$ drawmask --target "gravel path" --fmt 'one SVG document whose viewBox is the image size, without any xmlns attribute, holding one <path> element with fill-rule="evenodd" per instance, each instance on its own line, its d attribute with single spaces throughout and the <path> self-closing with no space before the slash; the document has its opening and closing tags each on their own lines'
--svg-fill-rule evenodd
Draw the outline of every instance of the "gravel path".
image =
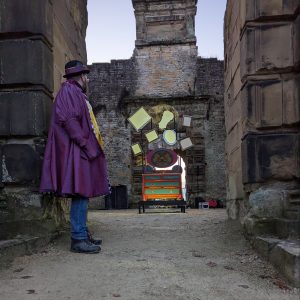
<svg viewBox="0 0 300 300">
<path fill-rule="evenodd" d="M 38 253 L 16 259 L 9 269 L 0 271 L 0 299 L 24 300 L 29 299 L 85 299 L 168 300 L 182 299 L 187 300 L 226 300 L 252 300 L 256 299 L 267 300 L 300 299 L 299 291 L 286 285 L 269 264 L 259 258 L 243 237 L 238 227 L 232 222 L 227 221 L 225 210 L 194 210 L 188 209 L 186 215 L 171 209 L 148 209 L 145 214 L 138 215 L 136 210 L 112 211 L 89 211 L 90 230 L 94 232 L 95 237 L 103 237 L 102 253 L 90 255 L 69 252 L 69 238 L 64 236 Z"/>
</svg>

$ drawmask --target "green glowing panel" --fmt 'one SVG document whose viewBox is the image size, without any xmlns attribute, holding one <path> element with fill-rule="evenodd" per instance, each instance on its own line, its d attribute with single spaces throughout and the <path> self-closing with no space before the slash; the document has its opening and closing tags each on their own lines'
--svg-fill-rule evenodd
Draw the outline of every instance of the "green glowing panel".
<svg viewBox="0 0 300 300">
<path fill-rule="evenodd" d="M 162 187 L 160 186 L 167 187 L 179 187 L 180 185 L 180 183 L 178 182 L 164 182 L 160 181 L 158 182 L 145 182 L 144 186 L 147 187 L 153 187 L 151 186 L 158 187 Z"/>
<path fill-rule="evenodd" d="M 143 107 L 141 107 L 141 108 L 128 118 L 128 120 L 131 124 L 137 131 L 141 129 L 151 121 L 151 116 L 147 113 Z"/>
<path fill-rule="evenodd" d="M 175 145 L 177 141 L 176 136 L 176 132 L 173 130 L 165 130 L 163 134 L 163 138 L 165 142 L 169 145 Z"/>
<path fill-rule="evenodd" d="M 174 119 L 174 114 L 172 112 L 168 111 L 164 111 L 162 118 L 159 124 L 159 128 L 161 129 L 165 129 L 167 127 L 168 123 Z"/>
<path fill-rule="evenodd" d="M 150 131 L 147 133 L 145 135 L 149 143 L 155 141 L 157 138 L 158 140 L 158 136 L 156 131 L 155 130 L 151 130 L 153 131 Z"/>
<path fill-rule="evenodd" d="M 145 190 L 145 194 L 148 195 L 154 195 L 159 194 L 163 195 L 178 194 L 180 193 L 179 189 L 170 189 L 164 188 L 166 189 L 149 189 Z"/>
<path fill-rule="evenodd" d="M 138 155 L 138 154 L 142 153 L 142 150 L 139 144 L 138 143 L 131 146 L 131 147 L 134 154 L 134 155 Z"/>
</svg>

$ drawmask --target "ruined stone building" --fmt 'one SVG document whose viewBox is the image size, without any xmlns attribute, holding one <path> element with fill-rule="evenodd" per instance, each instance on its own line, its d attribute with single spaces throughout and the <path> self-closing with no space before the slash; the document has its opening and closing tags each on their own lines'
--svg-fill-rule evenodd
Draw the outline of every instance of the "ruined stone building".
<svg viewBox="0 0 300 300">
<path fill-rule="evenodd" d="M 142 168 L 139 157 L 135 158 L 131 153 L 131 145 L 141 140 L 141 134 L 133 129 L 126 119 L 142 105 L 152 116 L 155 129 L 164 111 L 163 107 L 173 110 L 179 115 L 192 115 L 192 127 L 187 130 L 182 127 L 176 128 L 181 139 L 190 136 L 195 146 L 185 151 L 176 150 L 183 159 L 186 165 L 186 177 L 188 189 L 188 200 L 191 204 L 196 197 L 225 199 L 225 175 L 224 142 L 225 137 L 223 101 L 223 62 L 216 59 L 203 59 L 197 56 L 197 50 L 194 23 L 196 11 L 196 1 L 133 1 L 133 5 L 136 19 L 136 38 L 135 47 L 132 58 L 125 60 L 114 60 L 110 63 L 96 63 L 91 66 L 90 98 L 97 115 L 104 136 L 106 153 L 109 163 L 109 172 L 112 185 L 116 186 L 122 184 L 128 187 L 130 207 L 141 200 L 141 178 Z"/>
<path fill-rule="evenodd" d="M 299 199 L 300 195 L 299 138 L 300 109 L 299 104 L 299 47 L 300 37 L 299 0 L 228 0 L 224 23 L 224 37 L 225 49 L 224 62 L 213 58 L 207 59 L 198 57 L 195 29 L 196 0 L 132 0 L 136 21 L 136 41 L 132 56 L 126 60 L 113 60 L 109 63 L 94 63 L 91 67 L 89 96 L 105 141 L 105 150 L 109 164 L 110 181 L 113 186 L 126 185 L 130 207 L 135 207 L 141 196 L 141 160 L 131 154 L 131 145 L 141 137 L 127 121 L 128 117 L 142 105 L 150 113 L 156 126 L 165 107 L 179 115 L 192 115 L 192 127 L 188 128 L 178 125 L 177 131 L 180 138 L 191 137 L 194 147 L 184 151 L 176 150 L 185 162 L 189 204 L 193 205 L 196 197 L 226 199 L 229 218 L 240 220 L 254 244 L 265 256 L 276 264 L 286 275 L 295 284 L 300 257 L 290 255 L 288 247 L 297 248 L 295 240 L 299 237 Z M 64 75 L 64 64 L 71 59 L 79 59 L 86 62 L 86 50 L 85 39 L 87 24 L 87 0 L 22 0 L 0 0 L 0 155 L 1 159 L 0 178 L 0 239 L 9 238 L 25 230 L 27 222 L 32 230 L 46 226 L 42 217 L 46 200 L 37 192 L 51 106 Z M 258 237 L 262 235 L 275 235 L 282 240 L 271 240 Z M 285 238 L 295 242 L 284 243 Z"/>
</svg>

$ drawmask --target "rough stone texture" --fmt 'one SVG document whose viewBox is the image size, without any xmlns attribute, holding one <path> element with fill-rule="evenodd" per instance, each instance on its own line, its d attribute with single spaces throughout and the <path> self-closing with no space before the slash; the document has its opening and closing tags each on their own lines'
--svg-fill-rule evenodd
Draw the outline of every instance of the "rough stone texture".
<svg viewBox="0 0 300 300">
<path fill-rule="evenodd" d="M 276 246 L 270 254 L 270 260 L 286 277 L 290 283 L 297 287 L 300 287 L 300 243 L 298 239 L 294 241 L 283 241 L 277 244 Z"/>
<path fill-rule="evenodd" d="M 137 35 L 136 44 L 137 47 L 142 46 L 170 44 L 183 44 L 194 43 L 196 42 L 195 31 L 195 23 L 194 19 L 196 12 L 196 0 L 172 0 L 174 1 L 166 0 L 158 1 L 152 0 L 148 1 L 142 0 L 132 0 L 133 6 L 135 11 L 136 23 L 136 31 Z"/>
<path fill-rule="evenodd" d="M 231 206 L 233 211 L 231 215 L 242 218 L 247 212 L 247 201 L 249 194 L 262 186 L 288 181 L 291 185 L 286 189 L 298 189 L 299 183 L 294 179 L 299 178 L 299 125 L 300 118 L 299 104 L 299 1 L 274 0 L 270 1 L 261 0 L 251 1 L 235 1 L 229 0 L 227 4 L 224 29 L 225 45 L 225 120 L 227 136 L 226 140 L 227 178 L 227 200 L 232 203 L 239 203 L 238 207 Z M 241 199 L 247 200 L 243 205 Z M 279 184 L 276 188 L 283 189 Z"/>
<path fill-rule="evenodd" d="M 136 61 L 137 73 L 137 88 L 135 92 L 135 97 L 160 97 L 190 96 L 194 94 L 195 85 L 197 50 L 196 46 L 184 45 L 173 45 L 171 46 L 159 46 L 143 47 L 142 49 L 136 48 L 135 50 L 134 57 Z"/>
<path fill-rule="evenodd" d="M 258 73 L 267 73 L 272 70 L 291 67 L 298 58 L 299 53 L 295 53 L 294 40 L 295 24 L 292 22 L 279 22 L 269 23 L 265 24 L 260 24 L 259 26 L 251 27 L 246 27 L 241 39 L 241 78 L 245 80 L 244 76 L 247 76 Z"/>
<path fill-rule="evenodd" d="M 11 91 L 0 92 L 0 136 L 8 136 L 12 135 L 17 136 L 35 136 L 46 135 L 50 116 L 50 109 L 52 102 L 50 96 L 42 91 Z"/>
<path fill-rule="evenodd" d="M 242 117 L 246 119 L 244 131 L 251 130 L 284 126 L 289 125 L 296 125 L 300 119 L 299 94 L 300 78 L 299 73 L 291 73 L 287 74 L 280 74 L 259 76 L 256 80 L 248 80 L 242 92 L 242 99 L 246 100 L 242 105 Z"/>
<path fill-rule="evenodd" d="M 40 170 L 41 160 L 39 154 L 37 153 L 35 145 L 31 145 L 28 143 L 23 143 L 23 144 L 12 142 L 6 144 L 2 146 L 2 173 L 3 171 L 2 182 L 5 183 L 33 183 L 37 184 L 38 182 Z"/>
<path fill-rule="evenodd" d="M 287 197 L 284 191 L 280 191 L 275 189 L 265 189 L 261 188 L 254 192 L 250 194 L 248 205 L 249 204 L 247 217 L 254 218 L 279 218 L 283 216 L 284 209 L 287 205 Z"/>
<path fill-rule="evenodd" d="M 41 219 L 43 214 L 42 203 L 42 195 L 34 192 L 26 187 L 17 188 L 13 186 L 7 186 L 1 191 L 0 196 L 0 203 L 5 203 L 5 207 L 2 206 L 0 209 L 0 214 L 1 220 L 0 227 L 1 231 L 5 229 L 9 231 L 5 234 L 6 236 L 10 235 L 9 230 L 10 226 L 8 226 L 4 223 L 10 224 L 11 221 L 19 222 L 23 220 L 30 220 Z"/>
<path fill-rule="evenodd" d="M 258 236 L 274 235 L 283 239 L 298 238 L 299 224 L 299 207 L 298 203 L 299 187 L 299 123 L 300 119 L 299 100 L 299 15 L 300 1 L 274 0 L 237 1 L 229 0 L 226 8 L 224 29 L 225 45 L 225 100 L 227 181 L 227 208 L 229 217 L 240 219 L 248 236 L 252 241 Z M 263 253 L 268 253 L 267 257 L 293 285 L 299 286 L 299 245 L 296 252 L 291 252 L 285 241 L 266 246 L 264 240 L 253 244 L 259 249 L 263 248 Z"/>
<path fill-rule="evenodd" d="M 280 270 L 282 274 L 284 274 L 290 284 L 299 288 L 300 286 L 300 245 L 299 240 L 295 240 L 283 241 L 279 239 L 271 238 L 264 238 L 260 237 L 255 239 L 254 243 L 260 254 L 266 258 Z"/>
<path fill-rule="evenodd" d="M 243 151 L 243 180 L 244 184 L 251 183 L 265 182 L 271 179 L 280 180 L 292 180 L 295 178 L 300 178 L 299 152 L 297 150 L 299 147 L 299 134 L 289 133 L 282 133 L 280 134 L 259 134 L 261 135 L 250 134 L 246 136 L 242 143 Z"/>
<path fill-rule="evenodd" d="M 131 150 L 129 146 L 131 143 L 130 129 L 124 115 L 125 111 L 124 97 L 132 90 L 134 73 L 134 66 L 132 60 L 113 60 L 110 64 L 106 63 L 102 64 L 93 64 L 90 68 L 90 83 L 89 88 L 90 92 L 89 97 L 93 107 L 105 143 L 104 147 L 107 160 L 109 163 L 110 182 L 112 186 L 123 184 L 130 189 L 131 183 Z"/>
<path fill-rule="evenodd" d="M 9 85 L 13 84 L 24 85 L 28 84 L 35 85 L 44 85 L 49 91 L 53 91 L 53 79 L 52 75 L 53 71 L 52 60 L 52 53 L 48 46 L 41 40 L 19 39 L 17 40 L 8 40 L 0 41 L 0 70 L 1 74 L 0 81 L 0 85 Z"/>
<path fill-rule="evenodd" d="M 1 36 L 9 36 L 10 38 L 14 35 L 17 37 L 22 35 L 30 37 L 37 36 L 38 35 L 40 39 L 44 39 L 52 45 L 53 39 L 53 17 L 52 19 L 53 12 L 52 1 L 37 1 L 25 0 L 21 1 L 17 0 L 0 0 L 0 12 L 2 12 L 2 16 L 0 20 L 0 28 Z"/>
<path fill-rule="evenodd" d="M 287 17 L 293 17 L 299 7 L 299 0 L 254 0 L 250 2 L 246 0 L 241 0 L 241 16 L 243 23 L 246 21 L 258 20 L 263 18 L 272 16 L 274 17 L 281 16 L 285 15 Z"/>
</svg>

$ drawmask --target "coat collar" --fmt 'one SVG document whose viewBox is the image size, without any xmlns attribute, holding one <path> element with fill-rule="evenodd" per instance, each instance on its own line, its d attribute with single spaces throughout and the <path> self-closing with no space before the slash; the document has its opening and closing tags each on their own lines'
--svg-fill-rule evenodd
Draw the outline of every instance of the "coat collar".
<svg viewBox="0 0 300 300">
<path fill-rule="evenodd" d="M 75 85 L 81 89 L 82 93 L 84 93 L 85 94 L 81 85 L 75 80 L 70 79 L 66 81 L 69 83 Z"/>
</svg>

